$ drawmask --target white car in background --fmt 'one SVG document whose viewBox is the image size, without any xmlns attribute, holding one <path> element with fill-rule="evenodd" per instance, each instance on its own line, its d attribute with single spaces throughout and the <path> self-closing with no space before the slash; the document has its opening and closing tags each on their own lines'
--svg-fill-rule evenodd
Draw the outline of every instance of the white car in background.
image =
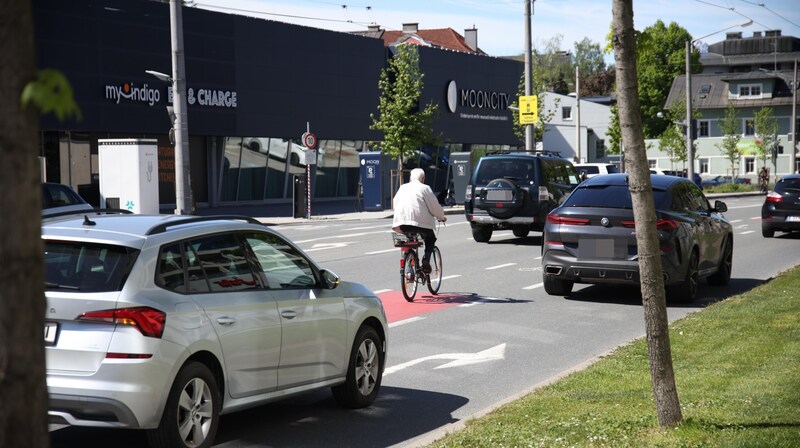
<svg viewBox="0 0 800 448">
<path fill-rule="evenodd" d="M 585 163 L 581 164 L 576 164 L 574 165 L 578 172 L 582 177 L 589 178 L 593 177 L 600 174 L 613 174 L 619 172 L 618 166 L 612 163 Z"/>
</svg>

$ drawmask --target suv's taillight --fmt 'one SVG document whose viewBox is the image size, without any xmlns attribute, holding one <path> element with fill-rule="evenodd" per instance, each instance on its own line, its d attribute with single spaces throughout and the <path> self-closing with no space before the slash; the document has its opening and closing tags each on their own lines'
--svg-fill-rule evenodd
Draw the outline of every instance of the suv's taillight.
<svg viewBox="0 0 800 448">
<path fill-rule="evenodd" d="M 571 218 L 562 217 L 556 214 L 549 214 L 546 219 L 549 224 L 577 225 L 587 225 L 590 223 L 589 219 Z"/>
<path fill-rule="evenodd" d="M 676 220 L 670 219 L 660 219 L 656 224 L 657 230 L 664 231 L 670 231 L 674 230 L 678 228 L 679 224 Z M 625 227 L 630 228 L 635 228 L 635 221 L 621 221 L 620 223 Z"/>
<path fill-rule="evenodd" d="M 547 187 L 541 186 L 539 187 L 538 200 L 541 201 L 547 201 L 549 198 L 549 193 Z"/>
<path fill-rule="evenodd" d="M 472 187 L 471 185 L 467 185 L 466 189 L 465 196 L 466 201 L 470 201 L 472 198 Z"/>
<path fill-rule="evenodd" d="M 145 336 L 157 338 L 161 338 L 163 333 L 166 319 L 166 313 L 149 307 L 134 307 L 119 309 L 94 311 L 81 314 L 76 320 L 87 321 L 101 322 L 118 325 L 126 325 L 133 326 Z"/>
<path fill-rule="evenodd" d="M 767 202 L 772 202 L 776 203 L 778 202 L 782 202 L 782 195 L 774 191 L 772 191 L 767 194 L 766 199 Z"/>
</svg>

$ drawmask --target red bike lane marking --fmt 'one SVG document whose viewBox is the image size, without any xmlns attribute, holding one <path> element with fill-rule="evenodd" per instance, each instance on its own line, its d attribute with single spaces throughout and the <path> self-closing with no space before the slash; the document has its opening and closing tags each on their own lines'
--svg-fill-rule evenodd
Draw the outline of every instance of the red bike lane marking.
<svg viewBox="0 0 800 448">
<path fill-rule="evenodd" d="M 391 291 L 379 294 L 377 295 L 383 304 L 387 317 L 388 323 L 392 323 L 421 315 L 454 307 L 460 305 L 475 302 L 479 297 L 460 294 L 439 294 L 435 296 L 426 291 L 418 291 L 413 302 L 406 301 L 401 291 Z"/>
</svg>

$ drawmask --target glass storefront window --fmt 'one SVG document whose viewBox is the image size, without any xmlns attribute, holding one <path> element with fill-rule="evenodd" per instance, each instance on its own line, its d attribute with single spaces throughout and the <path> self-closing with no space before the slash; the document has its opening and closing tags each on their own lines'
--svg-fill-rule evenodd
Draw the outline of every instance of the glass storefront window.
<svg viewBox="0 0 800 448">
<path fill-rule="evenodd" d="M 222 186 L 220 199 L 224 201 L 236 201 L 238 198 L 238 186 L 240 170 L 242 143 L 243 138 L 237 137 L 226 137 L 224 143 L 224 151 L 221 170 L 222 178 Z"/>
</svg>

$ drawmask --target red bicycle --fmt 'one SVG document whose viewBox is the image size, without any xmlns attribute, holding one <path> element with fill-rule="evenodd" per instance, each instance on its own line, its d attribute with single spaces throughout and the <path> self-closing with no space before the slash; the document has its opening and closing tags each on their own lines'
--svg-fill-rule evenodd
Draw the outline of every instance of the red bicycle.
<svg viewBox="0 0 800 448">
<path fill-rule="evenodd" d="M 400 270 L 401 278 L 401 287 L 404 298 L 411 303 L 416 295 L 418 284 L 422 283 L 426 284 L 431 294 L 436 295 L 440 288 L 442 277 L 442 264 L 441 253 L 438 247 L 434 246 L 430 260 L 431 271 L 426 274 L 422 268 L 418 251 L 420 247 L 424 247 L 424 243 L 420 235 L 412 232 L 403 234 L 395 233 L 392 234 L 395 247 L 401 248 Z"/>
</svg>

